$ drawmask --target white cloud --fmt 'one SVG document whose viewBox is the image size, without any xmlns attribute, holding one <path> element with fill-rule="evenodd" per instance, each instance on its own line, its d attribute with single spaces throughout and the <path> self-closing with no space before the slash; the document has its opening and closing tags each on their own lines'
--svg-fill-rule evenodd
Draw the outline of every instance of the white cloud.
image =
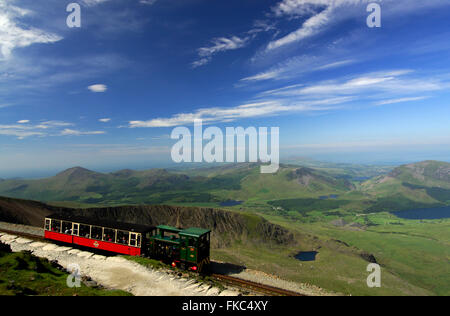
<svg viewBox="0 0 450 316">
<path fill-rule="evenodd" d="M 356 60 L 343 60 L 335 62 L 331 62 L 332 58 L 325 56 L 319 56 L 301 55 L 290 58 L 285 61 L 278 64 L 265 71 L 252 76 L 241 79 L 240 82 L 254 82 L 266 80 L 275 80 L 297 78 L 303 74 L 335 68 L 336 68 L 351 64 L 356 62 Z"/>
<path fill-rule="evenodd" d="M 108 0 L 81 0 L 81 3 L 86 6 L 90 7 L 98 5 L 105 2 L 110 1 Z"/>
<path fill-rule="evenodd" d="M 352 17 L 366 15 L 366 7 L 368 3 L 378 2 L 382 4 L 383 11 L 383 18 L 388 18 L 393 15 L 402 15 L 401 19 L 406 14 L 413 12 L 415 14 L 429 8 L 444 6 L 448 6 L 448 1 L 442 0 L 415 1 L 407 0 L 283 0 L 276 5 L 272 10 L 275 16 L 279 18 L 286 17 L 307 18 L 301 26 L 295 31 L 278 39 L 271 42 L 267 45 L 267 50 L 273 50 L 292 43 L 298 42 L 312 36 L 316 35 L 337 22 Z"/>
<path fill-rule="evenodd" d="M 38 124 L 29 124 L 30 120 L 23 120 L 18 122 L 15 124 L 0 124 L 0 135 L 13 136 L 23 139 L 27 137 L 36 136 L 42 137 L 53 136 L 68 136 L 95 135 L 106 134 L 102 131 L 87 131 L 87 132 L 66 128 L 75 124 L 61 121 L 44 121 Z"/>
<path fill-rule="evenodd" d="M 347 65 L 352 64 L 356 61 L 354 60 L 342 60 L 344 61 L 340 61 L 331 63 L 321 66 L 318 67 L 314 70 L 326 70 L 334 68 L 336 68 Z"/>
<path fill-rule="evenodd" d="M 103 131 L 89 131 L 85 132 L 77 130 L 69 129 L 64 129 L 61 133 L 61 135 L 66 136 L 73 136 L 92 135 L 98 135 L 105 134 L 105 132 Z"/>
<path fill-rule="evenodd" d="M 331 7 L 328 8 L 313 16 L 308 19 L 303 23 L 302 27 L 291 33 L 281 38 L 271 42 L 267 45 L 267 50 L 272 50 L 291 43 L 299 41 L 316 34 L 320 32 L 325 25 L 327 25 L 331 17 L 332 11 Z"/>
<path fill-rule="evenodd" d="M 146 5 L 152 5 L 158 1 L 156 0 L 140 0 L 139 3 Z"/>
<path fill-rule="evenodd" d="M 0 135 L 10 136 L 14 136 L 20 139 L 23 139 L 27 137 L 36 136 L 45 136 L 46 134 L 35 127 L 30 125 L 26 125 L 26 123 L 20 123 L 17 125 L 3 125 L 5 124 L 0 125 Z"/>
<path fill-rule="evenodd" d="M 102 93 L 107 91 L 108 87 L 106 85 L 102 84 L 96 84 L 88 87 L 88 88 L 91 92 L 98 93 Z"/>
<path fill-rule="evenodd" d="M 266 116 L 292 112 L 321 111 L 334 109 L 336 105 L 351 101 L 352 97 L 342 97 L 340 98 L 335 98 L 316 100 L 304 100 L 297 102 L 291 102 L 284 100 L 273 100 L 249 103 L 234 107 L 225 108 L 221 107 L 209 108 L 200 109 L 191 113 L 180 113 L 167 118 L 159 118 L 146 121 L 129 121 L 129 128 L 135 128 L 142 127 L 146 128 L 159 127 L 171 127 L 192 124 L 196 119 L 200 119 L 206 124 L 214 122 L 231 122 L 240 119 Z"/>
<path fill-rule="evenodd" d="M 401 98 L 386 100 L 381 101 L 376 103 L 378 105 L 386 105 L 400 103 L 418 101 L 430 98 L 427 96 L 420 96 L 418 97 L 411 97 Z"/>
<path fill-rule="evenodd" d="M 261 95 L 284 96 L 284 97 L 303 96 L 331 96 L 348 95 L 372 92 L 396 94 L 407 93 L 411 93 L 440 90 L 450 85 L 442 81 L 438 78 L 425 78 L 423 77 L 418 79 L 411 75 L 412 70 L 397 70 L 364 74 L 354 77 L 329 80 L 306 86 L 293 86 L 287 89 L 279 89 L 265 92 Z"/>
<path fill-rule="evenodd" d="M 100 121 L 98 122 L 106 123 L 111 121 L 111 119 L 109 118 L 103 118 L 98 120 Z"/>
<path fill-rule="evenodd" d="M 18 7 L 11 4 L 15 0 L 2 0 L 0 3 L 0 52 L 2 57 L 7 59 L 10 58 L 12 53 L 15 48 L 26 47 L 36 43 L 53 43 L 61 40 L 63 37 L 32 27 L 25 27 L 16 20 L 31 14 L 32 12 Z"/>
<path fill-rule="evenodd" d="M 243 47 L 247 44 L 248 38 L 241 38 L 237 36 L 233 36 L 230 38 L 223 37 L 212 39 L 212 46 L 200 48 L 199 47 L 198 52 L 200 59 L 192 63 L 192 65 L 194 68 L 205 65 L 211 61 L 213 55 L 217 54 L 217 53 L 226 51 L 231 50 L 235 50 Z"/>
<path fill-rule="evenodd" d="M 257 74 L 257 75 L 252 76 L 241 79 L 241 81 L 257 81 L 273 79 L 277 78 L 280 74 L 280 71 L 273 70 L 275 71 L 269 71 Z"/>
<path fill-rule="evenodd" d="M 45 122 L 41 122 L 38 126 L 37 124 L 36 128 L 45 129 L 49 129 L 63 127 L 72 126 L 75 124 L 61 121 L 43 121 Z"/>
</svg>

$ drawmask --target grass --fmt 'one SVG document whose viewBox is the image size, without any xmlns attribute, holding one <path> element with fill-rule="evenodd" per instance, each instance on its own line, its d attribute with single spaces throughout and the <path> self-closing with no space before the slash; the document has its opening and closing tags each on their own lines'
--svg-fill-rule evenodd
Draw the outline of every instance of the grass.
<svg viewBox="0 0 450 316">
<path fill-rule="evenodd" d="M 26 295 L 49 296 L 128 296 L 132 294 L 118 290 L 110 290 L 88 287 L 81 283 L 81 288 L 69 288 L 66 283 L 69 274 L 59 270 L 46 259 L 36 257 L 26 252 L 12 253 L 8 251 L 0 250 L 0 295 Z"/>
<path fill-rule="evenodd" d="M 132 261 L 141 265 L 148 268 L 157 270 L 162 269 L 164 269 L 173 268 L 169 266 L 161 262 L 162 261 L 147 258 L 132 256 L 121 256 L 124 258 L 130 261 Z"/>
</svg>

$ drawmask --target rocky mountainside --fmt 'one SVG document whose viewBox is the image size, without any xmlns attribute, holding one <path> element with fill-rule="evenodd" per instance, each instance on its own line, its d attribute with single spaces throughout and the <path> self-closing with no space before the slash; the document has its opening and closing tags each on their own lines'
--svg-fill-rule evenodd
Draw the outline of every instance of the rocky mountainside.
<svg viewBox="0 0 450 316">
<path fill-rule="evenodd" d="M 423 184 L 435 184 L 450 185 L 450 163 L 433 161 L 425 161 L 418 163 L 405 165 L 397 168 L 392 171 L 388 176 L 410 183 Z"/>
<path fill-rule="evenodd" d="M 303 186 L 330 187 L 335 189 L 348 190 L 353 189 L 354 187 L 351 182 L 345 179 L 338 179 L 330 176 L 322 172 L 310 168 L 302 167 L 292 171 L 288 176 L 288 180 L 294 180 Z"/>
<path fill-rule="evenodd" d="M 4 198 L 0 197 L 0 221 L 5 221 L 36 226 L 42 226 L 46 215 L 53 213 L 69 213 L 101 219 L 105 219 L 123 222 L 151 225 L 157 225 L 164 224 L 179 227 L 200 227 L 212 229 L 212 246 L 217 248 L 224 247 L 235 241 L 247 243 L 271 243 L 288 245 L 295 243 L 293 234 L 281 227 L 270 223 L 261 217 L 250 214 L 242 214 L 207 208 L 159 206 L 129 206 L 105 208 L 83 209 L 73 209 L 56 207 L 37 202 Z"/>
</svg>

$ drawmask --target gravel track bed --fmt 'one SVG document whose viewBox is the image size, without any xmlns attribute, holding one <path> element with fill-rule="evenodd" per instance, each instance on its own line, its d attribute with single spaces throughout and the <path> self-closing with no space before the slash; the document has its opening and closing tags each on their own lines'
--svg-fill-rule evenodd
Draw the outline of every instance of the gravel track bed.
<svg viewBox="0 0 450 316">
<path fill-rule="evenodd" d="M 325 290 L 313 285 L 293 282 L 284 280 L 272 275 L 267 274 L 256 270 L 246 269 L 244 271 L 229 275 L 231 276 L 254 282 L 264 284 L 283 289 L 299 293 L 304 295 L 311 296 L 334 296 L 338 294 L 328 292 Z"/>
</svg>

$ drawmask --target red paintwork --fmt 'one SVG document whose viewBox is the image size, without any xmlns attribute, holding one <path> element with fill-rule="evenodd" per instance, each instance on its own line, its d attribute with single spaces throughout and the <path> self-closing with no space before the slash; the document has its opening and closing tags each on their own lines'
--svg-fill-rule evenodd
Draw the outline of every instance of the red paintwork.
<svg viewBox="0 0 450 316">
<path fill-rule="evenodd" d="M 131 247 L 127 245 L 123 245 L 107 242 L 69 235 L 49 231 L 45 231 L 45 238 L 47 239 L 59 241 L 67 243 L 74 244 L 86 247 L 98 249 L 132 256 L 141 256 L 141 249 L 136 247 Z"/>
<path fill-rule="evenodd" d="M 45 237 L 46 239 L 50 239 L 67 243 L 72 243 L 72 235 L 68 235 L 60 233 L 49 231 L 45 231 Z"/>
</svg>

